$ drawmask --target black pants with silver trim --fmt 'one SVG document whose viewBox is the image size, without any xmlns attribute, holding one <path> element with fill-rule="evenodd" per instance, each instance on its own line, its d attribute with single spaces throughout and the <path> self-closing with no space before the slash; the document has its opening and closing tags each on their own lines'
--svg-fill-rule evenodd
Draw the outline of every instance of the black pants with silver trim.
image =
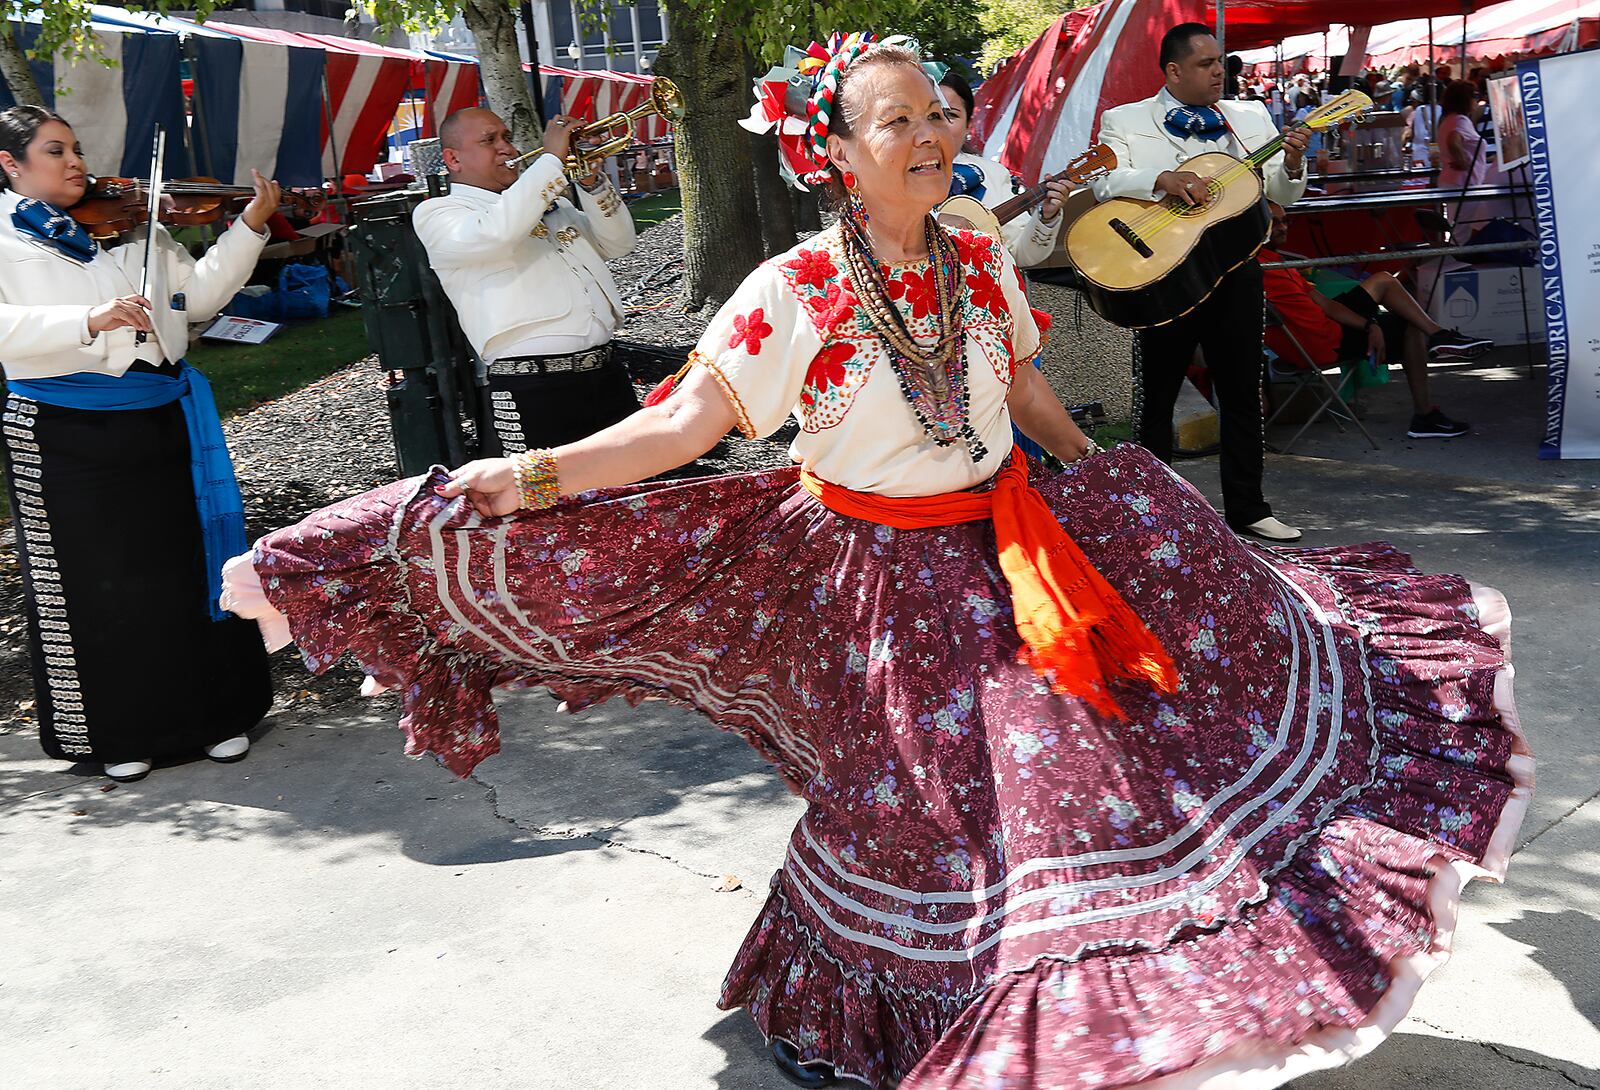
<svg viewBox="0 0 1600 1090">
<path fill-rule="evenodd" d="M 515 454 L 531 448 L 552 447 L 584 438 L 630 415 L 640 407 L 627 366 L 614 351 L 602 365 L 588 370 L 550 369 L 543 372 L 525 365 L 526 361 L 497 361 L 488 367 L 488 382 L 493 429 L 485 448 L 491 452 L 497 441 L 499 454 Z"/>
</svg>

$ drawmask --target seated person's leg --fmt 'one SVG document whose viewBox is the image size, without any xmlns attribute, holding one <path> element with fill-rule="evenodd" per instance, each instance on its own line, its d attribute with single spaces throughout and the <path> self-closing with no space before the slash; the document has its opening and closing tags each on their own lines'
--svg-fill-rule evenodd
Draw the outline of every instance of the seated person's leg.
<svg viewBox="0 0 1600 1090">
<path fill-rule="evenodd" d="M 1433 359 L 1474 359 L 1493 347 L 1493 342 L 1485 338 L 1469 336 L 1452 329 L 1443 328 L 1429 316 L 1421 305 L 1394 276 L 1388 273 L 1379 273 L 1367 278 L 1362 284 L 1361 290 L 1379 302 L 1382 306 L 1425 335 L 1427 357 Z"/>
</svg>

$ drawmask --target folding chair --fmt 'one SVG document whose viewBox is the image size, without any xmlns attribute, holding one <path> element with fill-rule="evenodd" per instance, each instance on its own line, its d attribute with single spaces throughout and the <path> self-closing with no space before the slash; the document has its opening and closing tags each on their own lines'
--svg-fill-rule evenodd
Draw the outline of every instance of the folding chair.
<svg viewBox="0 0 1600 1090">
<path fill-rule="evenodd" d="M 1342 433 L 1346 430 L 1340 416 L 1346 417 L 1357 426 L 1375 451 L 1381 448 L 1345 399 L 1345 387 L 1357 374 L 1357 368 L 1366 360 L 1348 361 L 1337 361 L 1331 366 L 1342 368 L 1338 384 L 1330 382 L 1322 366 L 1316 363 L 1276 308 L 1269 301 L 1265 309 L 1267 326 L 1279 328 L 1301 358 L 1292 373 L 1295 381 L 1289 394 L 1264 423 L 1269 428 L 1302 390 L 1321 401 L 1288 442 L 1276 448 L 1279 453 L 1287 453 L 1311 425 L 1324 414 L 1328 414 Z"/>
</svg>

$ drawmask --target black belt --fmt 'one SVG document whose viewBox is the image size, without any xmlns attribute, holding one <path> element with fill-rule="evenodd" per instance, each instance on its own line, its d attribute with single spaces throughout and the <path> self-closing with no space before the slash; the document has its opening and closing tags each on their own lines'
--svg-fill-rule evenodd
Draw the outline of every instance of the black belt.
<svg viewBox="0 0 1600 1090">
<path fill-rule="evenodd" d="M 579 372 L 597 370 L 607 365 L 612 359 L 612 345 L 608 343 L 572 354 L 511 357 L 496 360 L 488 365 L 490 375 L 522 375 L 564 372 Z"/>
<path fill-rule="evenodd" d="M 136 360 L 127 368 L 131 372 L 158 374 L 170 374 L 177 370 L 178 365 L 165 360 L 150 362 L 142 360 Z"/>
</svg>

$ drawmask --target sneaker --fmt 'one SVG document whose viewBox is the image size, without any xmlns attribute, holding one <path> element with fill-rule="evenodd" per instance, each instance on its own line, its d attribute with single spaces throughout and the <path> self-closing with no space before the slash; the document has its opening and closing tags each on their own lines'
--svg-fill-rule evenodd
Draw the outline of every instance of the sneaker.
<svg viewBox="0 0 1600 1090">
<path fill-rule="evenodd" d="M 1430 360 L 1467 360 L 1479 357 L 1494 347 L 1494 342 L 1485 338 L 1468 336 L 1455 329 L 1442 329 L 1428 338 L 1428 351 Z"/>
<path fill-rule="evenodd" d="M 1413 415 L 1407 435 L 1411 438 L 1453 438 L 1462 436 L 1469 432 L 1470 424 L 1449 419 L 1436 406 L 1427 413 Z"/>
</svg>

